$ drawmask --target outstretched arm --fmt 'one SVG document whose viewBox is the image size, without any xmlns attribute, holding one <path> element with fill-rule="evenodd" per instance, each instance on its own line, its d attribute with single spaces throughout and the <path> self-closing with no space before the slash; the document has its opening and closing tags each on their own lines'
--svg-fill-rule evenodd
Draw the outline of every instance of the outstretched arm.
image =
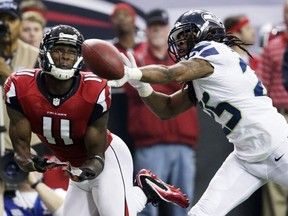
<svg viewBox="0 0 288 216">
<path fill-rule="evenodd" d="M 171 82 L 183 82 L 190 81 L 196 79 L 205 77 L 211 75 L 213 72 L 213 68 L 210 63 L 204 60 L 200 59 L 194 59 L 192 60 L 182 61 L 178 63 L 171 66 L 155 65 L 150 65 L 139 68 L 142 73 L 142 77 L 141 77 L 140 81 L 144 82 L 161 84 Z"/>
<path fill-rule="evenodd" d="M 201 59 L 194 59 L 190 60 L 185 60 L 171 66 L 157 65 L 152 65 L 144 66 L 139 68 L 135 67 L 130 68 L 126 63 L 124 75 L 121 79 L 117 80 L 112 80 L 108 81 L 108 85 L 112 87 L 119 87 L 123 86 L 126 82 L 135 80 L 154 84 L 164 84 L 170 82 L 184 82 L 193 80 L 209 76 L 213 73 L 214 69 L 212 65 L 208 61 Z M 132 56 L 132 60 L 136 61 L 134 59 Z M 133 62 L 129 63 L 133 64 Z"/>
</svg>

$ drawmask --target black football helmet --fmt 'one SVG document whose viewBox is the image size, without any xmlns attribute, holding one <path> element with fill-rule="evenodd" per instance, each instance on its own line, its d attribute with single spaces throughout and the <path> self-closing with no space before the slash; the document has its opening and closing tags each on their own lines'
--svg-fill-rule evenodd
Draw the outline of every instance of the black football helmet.
<svg viewBox="0 0 288 216">
<path fill-rule="evenodd" d="M 219 41 L 225 34 L 225 27 L 220 19 L 210 12 L 203 10 L 189 10 L 180 16 L 175 23 L 169 34 L 168 39 L 168 47 L 169 45 L 168 51 L 170 56 L 174 62 L 178 62 L 184 59 L 188 59 L 190 51 L 194 48 L 196 44 L 202 41 L 210 41 L 208 40 Z M 181 44 L 186 43 L 185 50 L 181 50 Z"/>
<path fill-rule="evenodd" d="M 56 78 L 62 80 L 66 80 L 78 75 L 83 63 L 83 58 L 81 52 L 81 46 L 84 40 L 83 36 L 78 30 L 73 27 L 66 25 L 57 25 L 48 30 L 45 34 L 40 44 L 40 51 L 38 59 L 39 63 L 43 70 L 43 71 L 52 75 Z M 55 44 L 66 44 L 75 46 L 77 49 L 77 60 L 71 69 L 65 69 L 57 68 L 54 63 L 51 57 L 50 52 L 52 48 Z"/>
</svg>

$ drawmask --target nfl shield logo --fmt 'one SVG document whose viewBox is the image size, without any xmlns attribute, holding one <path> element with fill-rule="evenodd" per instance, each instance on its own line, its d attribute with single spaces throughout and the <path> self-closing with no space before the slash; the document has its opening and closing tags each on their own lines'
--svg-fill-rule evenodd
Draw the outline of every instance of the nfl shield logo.
<svg viewBox="0 0 288 216">
<path fill-rule="evenodd" d="M 60 99 L 58 98 L 54 98 L 53 101 L 53 105 L 55 106 L 59 106 L 60 102 Z"/>
</svg>

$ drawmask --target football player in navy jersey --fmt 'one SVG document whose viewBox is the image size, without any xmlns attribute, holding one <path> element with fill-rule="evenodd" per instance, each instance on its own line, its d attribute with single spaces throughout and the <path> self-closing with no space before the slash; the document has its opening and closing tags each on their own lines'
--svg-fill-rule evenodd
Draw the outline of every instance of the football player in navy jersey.
<svg viewBox="0 0 288 216">
<path fill-rule="evenodd" d="M 285 119 L 272 104 L 272 100 L 267 96 L 265 88 L 252 70 L 231 47 L 236 45 L 243 49 L 243 42 L 236 37 L 226 33 L 225 28 L 220 19 L 210 12 L 202 10 L 190 10 L 180 16 L 171 30 L 168 37 L 169 53 L 176 63 L 172 66 L 150 65 L 138 68 L 132 55 L 129 53 L 129 59 L 123 55 L 123 60 L 126 65 L 124 77 L 119 80 L 108 81 L 108 85 L 116 87 L 128 81 L 138 92 L 148 107 L 162 119 L 169 119 L 185 111 L 193 106 L 198 102 L 205 112 L 221 125 L 224 133 L 230 142 L 234 144 L 234 151 L 230 154 L 212 179 L 207 189 L 199 200 L 188 213 L 189 216 L 223 216 L 246 199 L 255 191 L 268 181 L 272 181 L 282 185 L 288 186 L 288 127 Z M 180 82 L 185 83 L 183 89 L 169 95 L 154 91 L 148 83 L 166 83 L 168 82 Z"/>
<path fill-rule="evenodd" d="M 145 207 L 146 203 L 156 203 L 160 201 L 168 201 L 183 207 L 187 207 L 189 202 L 185 195 L 178 189 L 163 182 L 148 170 L 141 170 L 137 175 L 136 180 L 137 186 L 133 186 L 132 178 L 133 168 L 131 155 L 125 143 L 119 137 L 107 131 L 107 123 L 111 101 L 111 93 L 106 80 L 100 78 L 90 72 L 81 72 L 82 61 L 81 48 L 84 38 L 78 30 L 70 26 L 64 25 L 59 25 L 50 29 L 44 36 L 40 46 L 39 62 L 41 69 L 30 69 L 14 72 L 5 83 L 5 99 L 10 120 L 9 132 L 15 154 L 14 158 L 21 169 L 28 172 L 35 171 L 44 172 L 55 166 L 62 165 L 71 178 L 64 204 L 64 216 L 82 215 L 101 216 L 125 216 L 130 215 L 134 216 Z M 34 132 L 62 163 L 56 164 L 44 158 L 31 154 L 30 149 L 31 132 Z"/>
</svg>

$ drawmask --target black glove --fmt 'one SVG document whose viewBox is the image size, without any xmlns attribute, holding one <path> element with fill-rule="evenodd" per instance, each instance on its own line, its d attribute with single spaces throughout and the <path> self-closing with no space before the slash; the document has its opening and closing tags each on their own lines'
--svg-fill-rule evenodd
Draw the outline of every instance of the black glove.
<svg viewBox="0 0 288 216">
<path fill-rule="evenodd" d="M 92 170 L 88 168 L 80 168 L 82 171 L 79 177 L 78 176 L 79 181 L 89 180 L 93 179 L 96 175 L 96 173 Z"/>
<path fill-rule="evenodd" d="M 65 170 L 69 175 L 70 179 L 76 182 L 81 182 L 86 180 L 90 180 L 94 178 L 95 178 L 96 174 L 94 171 L 88 168 L 78 168 L 82 171 L 79 176 L 73 172 L 71 168 L 71 167 L 70 163 Z"/>
<path fill-rule="evenodd" d="M 55 167 L 54 163 L 48 160 L 48 158 L 43 158 L 39 156 L 35 155 L 32 155 L 31 158 L 33 162 L 33 165 L 36 171 L 43 173 L 44 172 Z"/>
</svg>

